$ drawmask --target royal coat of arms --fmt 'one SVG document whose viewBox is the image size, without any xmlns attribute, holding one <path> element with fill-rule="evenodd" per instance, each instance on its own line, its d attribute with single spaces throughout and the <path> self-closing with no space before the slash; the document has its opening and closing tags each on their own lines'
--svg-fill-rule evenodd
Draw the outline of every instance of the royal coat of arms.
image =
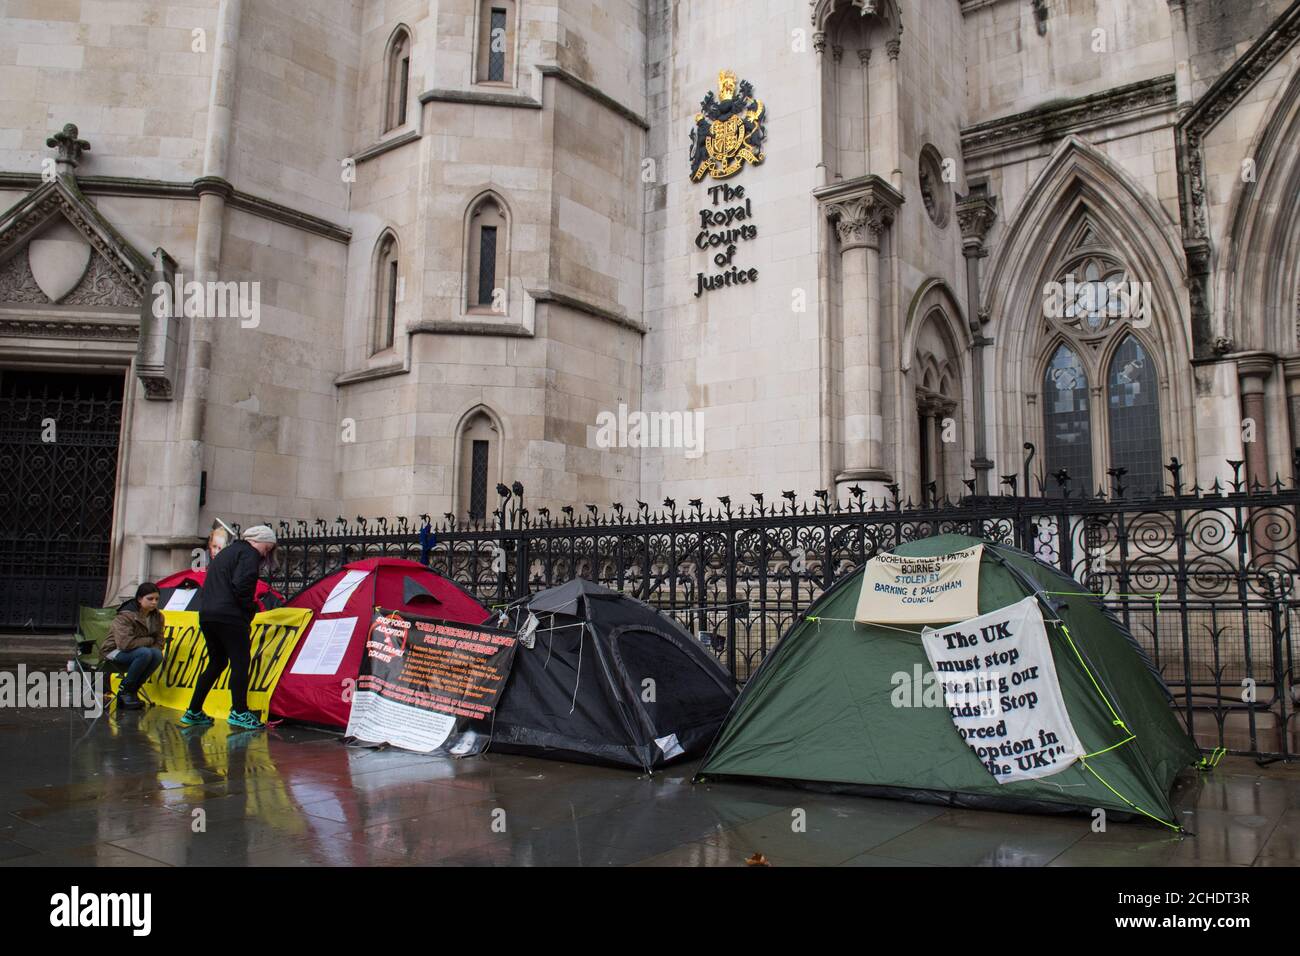
<svg viewBox="0 0 1300 956">
<path fill-rule="evenodd" d="M 745 164 L 758 165 L 763 162 L 765 110 L 763 103 L 754 97 L 752 86 L 748 81 L 737 82 L 736 74 L 729 69 L 718 73 L 718 97 L 710 90 L 703 100 L 692 131 L 690 157 L 692 182 L 698 182 L 710 175 L 715 179 L 729 178 L 739 172 Z"/>
</svg>

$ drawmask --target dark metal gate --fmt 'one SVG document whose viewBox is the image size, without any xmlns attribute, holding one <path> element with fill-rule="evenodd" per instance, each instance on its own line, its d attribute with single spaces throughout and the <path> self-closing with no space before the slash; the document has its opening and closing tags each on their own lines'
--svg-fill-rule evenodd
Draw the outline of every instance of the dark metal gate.
<svg viewBox="0 0 1300 956">
<path fill-rule="evenodd" d="M 0 524 L 0 628 L 28 630 L 69 629 L 74 624 L 79 603 L 98 606 L 103 600 L 108 570 L 122 405 L 123 377 L 0 370 Z"/>
</svg>

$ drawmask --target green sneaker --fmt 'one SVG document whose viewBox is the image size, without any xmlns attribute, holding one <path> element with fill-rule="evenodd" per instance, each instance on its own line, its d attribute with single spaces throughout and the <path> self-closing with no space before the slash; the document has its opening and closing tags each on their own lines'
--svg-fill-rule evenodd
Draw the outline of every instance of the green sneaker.
<svg viewBox="0 0 1300 956">
<path fill-rule="evenodd" d="M 198 726 L 210 726 L 214 724 L 214 719 L 203 712 L 187 709 L 180 719 L 180 725 L 185 727 Z"/>
<path fill-rule="evenodd" d="M 237 712 L 232 710 L 227 719 L 228 724 L 233 728 L 241 730 L 259 730 L 265 728 L 263 722 L 253 713 L 248 711 L 242 712 Z"/>
</svg>

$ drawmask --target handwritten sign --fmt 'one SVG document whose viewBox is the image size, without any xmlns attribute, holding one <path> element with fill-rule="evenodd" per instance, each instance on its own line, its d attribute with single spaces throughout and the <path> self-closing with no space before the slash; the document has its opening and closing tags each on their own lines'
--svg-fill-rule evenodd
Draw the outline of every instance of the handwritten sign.
<svg viewBox="0 0 1300 956">
<path fill-rule="evenodd" d="M 865 566 L 855 619 L 859 623 L 930 624 L 964 620 L 978 614 L 978 577 L 983 544 L 950 554 L 929 557 L 910 557 L 887 553 L 876 556 Z"/>
<path fill-rule="evenodd" d="M 943 688 L 944 701 L 958 733 L 999 783 L 1046 777 L 1063 771 L 1086 753 L 1073 727 L 1060 690 L 1055 666 L 1037 599 L 1031 596 L 1013 605 L 940 629 L 924 628 L 921 639 L 931 665 Z"/>
</svg>

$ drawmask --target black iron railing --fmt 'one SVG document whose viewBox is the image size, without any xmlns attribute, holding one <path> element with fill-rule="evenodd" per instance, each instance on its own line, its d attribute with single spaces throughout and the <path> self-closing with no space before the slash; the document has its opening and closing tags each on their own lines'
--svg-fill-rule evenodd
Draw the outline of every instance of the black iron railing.
<svg viewBox="0 0 1300 956">
<path fill-rule="evenodd" d="M 1123 469 L 1111 470 L 1111 493 L 1075 494 L 1065 473 L 1039 480 L 1036 496 L 1017 493 L 1020 476 L 1004 476 L 1005 494 L 924 501 L 872 500 L 856 487 L 844 502 L 821 490 L 802 500 L 791 491 L 770 502 L 760 493 L 741 505 L 724 496 L 708 509 L 702 499 L 646 504 L 527 509 L 522 485 L 498 486 L 498 506 L 485 522 L 396 518 L 279 522 L 280 560 L 274 584 L 289 594 L 347 562 L 377 554 L 422 559 L 421 527 L 437 539 L 426 557 L 431 568 L 460 584 L 489 607 L 581 576 L 636 596 L 671 615 L 712 647 L 737 680 L 743 683 L 792 624 L 831 586 L 877 553 L 918 538 L 955 531 L 1015 546 L 1064 571 L 1105 598 L 1155 660 L 1202 745 L 1262 755 L 1292 755 L 1297 749 L 1295 658 L 1296 573 L 1300 566 L 1300 489 L 1294 485 L 1246 486 L 1239 462 L 1228 462 L 1232 478 L 1205 488 L 1184 485 L 1176 459 L 1167 466 L 1170 483 L 1157 494 L 1135 498 L 1122 486 Z"/>
</svg>

